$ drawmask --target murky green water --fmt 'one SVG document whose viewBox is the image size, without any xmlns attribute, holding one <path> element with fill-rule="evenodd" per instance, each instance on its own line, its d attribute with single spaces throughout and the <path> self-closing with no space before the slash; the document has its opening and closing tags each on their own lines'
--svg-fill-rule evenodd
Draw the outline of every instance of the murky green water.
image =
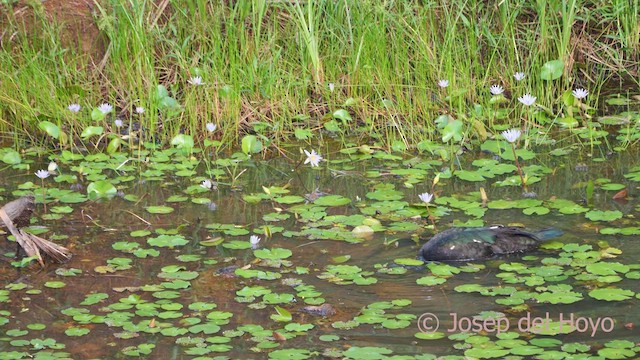
<svg viewBox="0 0 640 360">
<path fill-rule="evenodd" d="M 210 167 L 219 174 L 219 188 L 213 191 L 187 190 L 197 185 L 208 169 L 176 155 L 165 163 L 173 165 L 161 171 L 152 162 L 115 171 L 111 165 L 104 165 L 100 173 L 115 180 L 120 193 L 115 198 L 66 204 L 49 195 L 48 213 L 62 205 L 73 209 L 58 220 L 45 220 L 42 204 L 38 206 L 32 225 L 48 227 L 42 237 L 69 236 L 57 242 L 71 248 L 75 256 L 69 263 L 17 270 L 3 260 L 0 273 L 6 292 L 0 306 L 3 356 L 20 358 L 21 354 L 70 353 L 72 358 L 123 358 L 141 344 L 153 344 L 147 358 L 250 358 L 254 357 L 303 358 L 302 352 L 276 353 L 277 349 L 307 349 L 310 356 L 373 358 L 396 355 L 462 355 L 466 354 L 561 358 L 560 353 L 586 356 L 617 345 L 633 358 L 638 345 L 605 343 L 615 340 L 637 341 L 638 306 L 640 286 L 634 274 L 640 269 L 637 235 L 600 235 L 601 229 L 638 227 L 637 183 L 624 178 L 638 165 L 635 151 L 593 162 L 588 158 L 539 156 L 523 164 L 544 166 L 551 170 L 528 188 L 537 193 L 538 206 L 551 209 L 546 215 L 523 215 L 524 206 L 493 203 L 483 216 L 469 215 L 449 203 L 432 206 L 438 231 L 456 222 L 482 219 L 485 225 L 518 223 L 534 230 L 555 226 L 566 233 L 559 241 L 566 244 L 589 245 L 598 255 L 609 246 L 622 251 L 613 258 L 592 259 L 595 264 L 619 263 L 628 267 L 621 271 L 587 271 L 585 266 L 561 265 L 559 274 L 548 259 L 576 258 L 590 248 L 541 250 L 524 257 L 520 255 L 475 262 L 486 267 L 471 271 L 467 263 L 450 265 L 470 271 L 445 276 L 442 268 L 410 267 L 400 271 L 394 259 L 415 258 L 420 245 L 410 238 L 418 232 L 424 240 L 434 234 L 417 194 L 430 190 L 433 177 L 444 166 L 428 159 L 365 159 L 371 156 L 329 154 L 319 170 L 282 158 L 240 164 L 246 170 L 231 187 L 231 177 L 222 166 Z M 490 200 L 522 200 L 520 187 L 494 185 L 514 173 L 475 181 L 442 177 L 436 188 L 438 198 L 455 197 L 480 202 L 478 190 L 484 187 Z M 3 204 L 24 192 L 42 193 L 31 170 L 1 170 Z M 534 300 L 514 301 L 513 291 L 542 292 L 564 283 L 583 298 L 567 305 Z M 335 231 L 338 240 L 351 233 L 353 216 L 380 221 L 373 236 L 360 242 L 325 239 L 311 230 Z M 579 329 L 567 334 L 540 335 L 528 327 L 531 317 L 548 317 L 554 320 L 573 316 Z M 555 199 L 569 200 L 589 210 L 620 211 L 624 217 L 610 222 L 588 220 L 584 212 L 564 214 L 550 205 Z M 509 320 L 508 335 L 495 333 L 482 324 L 484 332 L 466 328 L 468 319 L 484 312 L 499 312 Z M 291 256 L 268 263 L 258 261 L 252 248 L 235 249 L 224 244 L 247 242 L 251 233 L 261 236 L 260 249 L 289 249 Z M 309 194 L 315 189 L 352 200 L 348 205 L 316 207 L 283 196 Z M 343 265 L 360 267 L 364 282 L 359 285 L 326 274 L 330 268 Z M 427 322 L 419 316 L 429 313 L 438 317 L 443 338 L 427 340 L 415 336 Z M 589 296 L 591 289 L 623 288 L 632 294 L 625 300 L 607 301 Z M 238 276 L 238 270 L 223 274 L 219 271 L 230 266 L 272 272 L 282 277 L 272 280 Z M 259 285 L 274 294 L 290 294 L 290 299 L 240 296 L 238 290 Z M 162 234 L 163 229 L 187 241 L 172 247 L 154 246 L 146 241 Z M 509 263 L 536 269 L 537 278 L 529 273 L 520 273 L 529 280 L 505 281 Z M 324 317 L 301 312 L 302 307 L 330 303 L 336 314 Z M 616 191 L 604 189 L 605 183 L 623 184 L 630 193 L 626 200 L 611 200 Z M 467 154 L 463 156 L 464 169 L 473 170 L 470 159 L 492 159 L 488 154 Z M 150 214 L 145 207 L 165 204 L 175 210 L 169 214 Z M 77 174 L 81 159 L 60 165 L 63 174 Z M 455 288 L 469 283 L 484 287 L 489 293 L 461 292 Z M 48 178 L 46 188 L 69 189 L 73 184 Z M 291 321 L 276 321 L 277 306 L 291 313 Z M 594 197 L 588 203 L 585 187 L 589 180 L 595 183 Z M 56 274 L 58 268 L 81 270 L 74 277 Z M 89 174 L 76 182 L 85 186 L 101 177 Z M 87 294 L 106 293 L 105 299 L 85 302 Z M 615 322 L 611 330 L 605 320 L 595 330 L 592 322 L 608 317 Z M 319 294 L 300 293 L 299 283 L 310 286 Z M 443 282 L 432 285 L 418 284 L 424 276 Z M 192 199 L 209 198 L 216 206 L 192 203 Z M 45 282 L 64 281 L 64 288 L 49 288 Z M 195 272 L 192 278 L 169 276 L 182 271 Z M 199 331 L 192 326 L 207 323 L 218 326 Z M 4 241 L 2 252 L 13 252 L 13 245 Z M 308 328 L 285 327 L 290 323 L 309 324 Z M 96 160 L 97 164 L 118 164 L 115 160 Z M 185 196 L 184 201 L 168 202 L 175 195 Z M 594 273 L 620 277 L 594 279 Z M 379 309 L 362 316 L 367 305 Z M 149 170 L 159 171 L 158 176 L 140 175 Z M 45 324 L 44 329 L 30 329 L 29 324 Z M 273 237 L 265 238 L 264 227 L 269 226 Z M 385 186 L 398 192 L 390 195 L 381 190 Z M 412 222 L 419 230 L 402 231 Z M 571 351 L 576 342 L 589 347 Z M 265 196 L 255 204 L 250 195 Z M 180 166 L 193 172 L 177 174 Z M 288 340 L 273 338 L 277 331 Z M 263 187 L 273 187 L 267 197 Z M 419 169 L 418 173 L 405 173 L 409 169 Z"/>
</svg>

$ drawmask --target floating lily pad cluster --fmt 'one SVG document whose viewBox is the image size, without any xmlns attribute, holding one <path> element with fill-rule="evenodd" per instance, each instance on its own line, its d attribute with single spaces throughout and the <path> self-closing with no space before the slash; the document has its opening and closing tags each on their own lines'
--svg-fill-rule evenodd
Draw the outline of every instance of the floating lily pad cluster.
<svg viewBox="0 0 640 360">
<path fill-rule="evenodd" d="M 201 149 L 159 149 L 153 144 L 142 144 L 138 154 L 80 154 L 65 150 L 50 157 L 60 165 L 51 177 L 39 182 L 31 176 L 35 153 L 0 150 L 0 158 L 16 176 L 16 183 L 3 183 L 0 193 L 2 200 L 29 194 L 49 206 L 46 215 L 39 206 L 30 231 L 59 242 L 74 243 L 78 255 L 72 262 L 40 276 L 7 284 L 0 292 L 0 324 L 7 347 L 0 352 L 2 358 L 37 356 L 73 357 L 70 345 L 79 338 L 90 340 L 110 329 L 118 356 L 153 357 L 171 346 L 197 359 L 234 358 L 240 350 L 276 358 L 312 358 L 320 356 L 360 359 L 401 356 L 429 360 L 444 353 L 473 358 L 531 357 L 546 358 L 599 356 L 603 358 L 633 358 L 640 352 L 637 345 L 625 339 L 568 342 L 555 334 L 567 333 L 554 322 L 549 334 L 461 332 L 457 334 L 419 332 L 417 324 L 422 309 L 441 306 L 417 294 L 424 291 L 465 298 L 487 307 L 480 317 L 505 316 L 513 320 L 528 311 L 534 313 L 548 306 L 572 306 L 575 312 L 593 306 L 618 314 L 614 306 L 635 306 L 640 298 L 640 267 L 629 242 L 612 246 L 602 240 L 620 241 L 617 235 L 640 235 L 636 217 L 640 208 L 631 197 L 626 204 L 608 199 L 619 191 L 633 189 L 640 178 L 638 165 L 618 175 L 578 173 L 578 179 L 563 179 L 564 165 L 538 161 L 540 152 L 520 147 L 515 151 L 523 163 L 529 189 L 539 192 L 538 197 L 524 199 L 516 189 L 522 184 L 508 142 L 490 138 L 477 146 L 488 153 L 452 166 L 449 148 L 438 143 L 422 143 L 414 156 L 367 146 L 349 146 L 317 168 L 299 168 L 293 177 L 282 177 L 294 162 L 260 161 L 238 153 L 226 158 L 203 153 Z M 569 233 L 569 224 L 579 224 L 581 235 L 598 229 L 598 239 L 552 241 L 539 253 L 480 263 L 424 263 L 416 258 L 418 242 L 450 226 L 481 226 L 496 219 L 523 223 L 535 229 L 560 219 L 559 226 Z M 399 340 L 438 345 L 431 354 L 387 344 L 351 343 L 353 332 L 370 334 L 377 330 Z M 46 310 L 62 323 L 35 323 L 22 311 L 33 299 L 58 299 L 64 295 L 64 301 Z M 403 286 L 411 296 L 385 292 L 390 284 Z M 568 182 L 567 194 L 553 193 L 560 180 Z M 436 194 L 432 201 L 421 201 L 416 194 L 426 191 Z M 107 221 L 114 212 L 129 219 L 125 222 Z M 531 142 L 550 143 L 548 138 L 529 135 Z M 313 346 L 301 345 L 306 338 L 318 339 Z M 352 297 L 365 291 L 368 297 Z M 564 153 L 578 150 L 570 145 Z M 121 347 L 116 339 L 129 341 Z M 88 252 L 92 261 L 82 261 Z"/>
</svg>

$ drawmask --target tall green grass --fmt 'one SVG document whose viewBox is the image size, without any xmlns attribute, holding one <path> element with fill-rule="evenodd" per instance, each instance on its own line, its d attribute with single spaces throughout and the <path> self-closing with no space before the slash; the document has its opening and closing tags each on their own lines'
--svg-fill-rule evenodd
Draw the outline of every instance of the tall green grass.
<svg viewBox="0 0 640 360">
<path fill-rule="evenodd" d="M 324 135 L 321 131 L 337 109 L 346 109 L 353 119 L 336 133 L 345 140 L 352 136 L 370 139 L 386 147 L 401 141 L 406 147 L 425 139 L 440 138 L 434 120 L 443 113 L 465 122 L 466 137 L 483 136 L 496 125 L 521 127 L 526 114 L 516 99 L 527 91 L 538 97 L 538 103 L 553 111 L 548 122 L 559 112 L 563 92 L 578 86 L 590 89 L 589 104 L 597 104 L 599 89 L 614 75 L 638 81 L 639 0 L 616 0 L 603 5 L 599 1 L 575 0 L 486 2 L 481 0 L 405 2 L 307 0 L 303 2 L 178 0 L 161 9 L 153 0 L 114 0 L 97 4 L 87 21 L 98 28 L 105 47 L 101 58 L 92 58 L 65 40 L 64 24 L 37 8 L 14 14 L 15 9 L 6 4 L 0 11 L 0 130 L 17 140 L 27 138 L 33 142 L 58 144 L 37 127 L 40 121 L 52 121 L 69 134 L 69 142 L 83 143 L 79 135 L 87 125 L 102 125 L 109 130 L 116 115 L 127 124 L 141 124 L 144 138 L 167 142 L 181 131 L 202 139 L 206 122 L 217 123 L 223 143 L 234 147 L 245 133 L 256 133 L 275 143 L 294 138 L 295 129 L 308 129 L 316 139 Z M 181 106 L 181 111 L 165 112 L 156 101 L 157 85 L 164 85 Z M 548 60 L 563 59 L 565 70 L 561 78 L 550 81 L 540 78 L 540 69 Z M 88 113 L 102 102 L 109 102 L 117 109 L 115 116 L 109 116 L 100 124 L 94 124 Z M 505 105 L 490 105 L 489 85 L 502 84 L 511 98 Z M 65 107 L 75 101 L 84 107 L 75 117 Z M 192 86 L 186 82 L 193 76 L 202 76 L 205 86 Z M 512 76 L 519 70 L 527 76 L 519 83 Z M 444 90 L 436 85 L 441 78 L 451 82 Z M 143 115 L 133 112 L 138 105 L 146 109 Z"/>
</svg>

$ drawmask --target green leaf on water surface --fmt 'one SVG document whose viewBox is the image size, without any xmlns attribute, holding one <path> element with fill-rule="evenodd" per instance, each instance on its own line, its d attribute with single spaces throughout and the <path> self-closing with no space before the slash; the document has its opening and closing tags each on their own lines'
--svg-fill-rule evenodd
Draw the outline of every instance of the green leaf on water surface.
<svg viewBox="0 0 640 360">
<path fill-rule="evenodd" d="M 105 293 L 93 293 L 91 294 L 87 294 L 84 300 L 79 304 L 82 305 L 87 306 L 96 304 L 101 302 L 109 297 L 109 295 Z"/>
<path fill-rule="evenodd" d="M 178 202 L 183 202 L 188 200 L 189 199 L 187 196 L 179 195 L 173 195 L 169 197 L 165 200 L 165 201 L 169 203 Z"/>
<path fill-rule="evenodd" d="M 442 142 L 445 143 L 452 139 L 456 142 L 462 141 L 462 131 L 463 125 L 462 121 L 455 119 L 457 120 L 449 121 L 447 124 L 441 131 L 442 135 Z"/>
<path fill-rule="evenodd" d="M 335 111 L 332 113 L 333 118 L 338 119 L 342 121 L 342 123 L 346 123 L 352 121 L 352 119 L 348 111 L 343 109 L 339 109 Z"/>
<path fill-rule="evenodd" d="M 293 195 L 286 195 L 288 196 L 283 196 L 275 197 L 273 200 L 278 203 L 283 204 L 288 204 L 303 203 L 305 200 L 305 198 L 301 196 Z"/>
<path fill-rule="evenodd" d="M 640 280 L 640 271 L 633 271 L 626 273 L 626 278 L 636 280 Z"/>
<path fill-rule="evenodd" d="M 275 280 L 281 278 L 282 274 L 273 272 L 251 269 L 245 269 L 239 268 L 234 271 L 235 275 L 245 278 L 253 278 L 265 280 Z"/>
<path fill-rule="evenodd" d="M 550 209 L 546 207 L 539 206 L 535 206 L 529 208 L 523 209 L 523 214 L 528 215 L 545 215 L 549 213 Z"/>
<path fill-rule="evenodd" d="M 607 342 L 603 345 L 607 348 L 622 349 L 631 349 L 635 347 L 637 345 L 633 342 L 628 340 L 612 340 Z"/>
<path fill-rule="evenodd" d="M 243 289 L 236 291 L 236 295 L 243 297 L 259 297 L 272 292 L 268 289 L 262 286 L 245 286 Z"/>
<path fill-rule="evenodd" d="M 35 331 L 47 329 L 45 328 L 48 327 L 44 324 L 40 323 L 31 323 L 33 324 L 28 324 L 26 327 L 31 330 L 35 330 Z"/>
<path fill-rule="evenodd" d="M 423 340 L 436 340 L 441 339 L 445 337 L 445 334 L 441 332 L 434 332 L 430 333 L 424 332 L 421 332 L 414 334 L 414 337 Z"/>
<path fill-rule="evenodd" d="M 188 328 L 189 333 L 197 334 L 202 333 L 206 335 L 209 335 L 217 333 L 221 330 L 220 326 L 212 322 L 208 322 L 206 323 L 194 325 Z"/>
<path fill-rule="evenodd" d="M 436 263 L 432 262 L 427 265 L 427 266 L 431 271 L 433 275 L 445 277 L 452 276 L 461 272 L 459 268 L 446 264 L 442 263 Z"/>
<path fill-rule="evenodd" d="M 320 197 L 314 201 L 314 205 L 323 206 L 343 206 L 348 204 L 351 203 L 351 200 L 347 198 L 340 195 L 326 195 Z"/>
<path fill-rule="evenodd" d="M 559 212 L 566 215 L 573 214 L 583 213 L 589 211 L 589 209 L 577 204 L 567 204 L 567 205 L 557 209 Z"/>
<path fill-rule="evenodd" d="M 182 149 L 188 152 L 192 150 L 194 147 L 194 140 L 192 136 L 184 134 L 179 134 L 175 136 L 174 136 L 171 141 L 171 145 L 172 145 L 179 149 Z"/>
<path fill-rule="evenodd" d="M 109 181 L 105 180 L 93 182 L 87 186 L 87 194 L 90 199 L 93 199 L 107 197 L 112 197 L 116 195 L 117 191 L 116 187 Z"/>
<path fill-rule="evenodd" d="M 296 128 L 294 131 L 294 135 L 296 139 L 301 140 L 305 140 L 309 139 L 313 137 L 313 135 L 312 131 L 308 129 Z"/>
<path fill-rule="evenodd" d="M 403 199 L 403 193 L 392 188 L 388 188 L 384 189 L 379 189 L 373 192 L 366 193 L 366 197 L 373 200 L 384 201 L 395 200 L 399 200 Z M 322 197 L 317 200 L 323 199 L 325 197 Z"/>
<path fill-rule="evenodd" d="M 321 335 L 317 338 L 321 341 L 326 342 L 330 342 L 340 340 L 340 337 L 336 335 L 328 334 L 324 334 L 326 335 Z"/>
<path fill-rule="evenodd" d="M 233 241 L 227 241 L 223 243 L 222 244 L 223 247 L 229 249 L 240 250 L 249 249 L 253 247 L 249 241 L 231 240 Z"/>
<path fill-rule="evenodd" d="M 55 206 L 50 208 L 50 211 L 57 214 L 68 214 L 72 212 L 73 212 L 73 208 L 72 208 L 68 206 Z"/>
<path fill-rule="evenodd" d="M 142 355 L 149 355 L 155 347 L 155 346 L 156 345 L 148 343 L 150 344 L 141 344 L 137 346 L 131 346 L 123 348 L 121 351 L 124 355 L 131 356 L 139 357 Z"/>
<path fill-rule="evenodd" d="M 58 139 L 60 137 L 61 133 L 61 132 L 60 128 L 56 125 L 48 121 L 42 121 L 38 123 L 38 127 L 50 136 L 54 138 L 54 139 Z"/>
<path fill-rule="evenodd" d="M 273 359 L 278 360 L 283 359 L 300 360 L 312 358 L 318 354 L 314 355 L 310 350 L 304 349 L 292 348 L 287 349 L 281 349 L 275 350 L 269 353 L 269 359 Z"/>
<path fill-rule="evenodd" d="M 157 257 L 161 254 L 158 250 L 150 248 L 149 249 L 137 248 L 139 249 L 135 249 L 132 253 L 133 255 L 139 258 L 146 258 L 149 256 L 153 257 Z"/>
<path fill-rule="evenodd" d="M 529 343 L 535 346 L 544 347 L 556 347 L 562 345 L 562 341 L 558 340 L 559 339 L 547 338 L 534 338 L 529 341 Z"/>
<path fill-rule="evenodd" d="M 600 229 L 599 233 L 605 235 L 640 235 L 640 227 L 625 227 L 623 228 L 604 228 Z"/>
<path fill-rule="evenodd" d="M 389 329 L 400 329 L 408 327 L 411 325 L 411 322 L 407 320 L 395 319 L 386 319 L 388 320 L 384 320 L 381 324 L 382 327 Z"/>
<path fill-rule="evenodd" d="M 582 294 L 575 292 L 567 291 L 565 292 L 542 292 L 544 293 L 534 295 L 534 299 L 540 303 L 561 304 L 571 304 L 583 300 Z"/>
<path fill-rule="evenodd" d="M 556 60 L 552 60 L 545 63 L 542 67 L 540 71 L 540 75 L 541 79 L 550 81 L 551 80 L 555 80 L 561 77 L 563 73 L 564 68 L 564 64 L 562 60 L 558 59 Z"/>
<path fill-rule="evenodd" d="M 109 142 L 106 150 L 108 154 L 112 154 L 116 153 L 119 149 L 122 143 L 122 139 L 119 137 L 113 137 Z"/>
<path fill-rule="evenodd" d="M 477 171 L 459 170 L 458 170 L 454 172 L 455 176 L 462 180 L 475 182 L 484 181 L 485 179 L 481 173 Z"/>
<path fill-rule="evenodd" d="M 612 221 L 620 219 L 623 215 L 622 212 L 617 210 L 613 211 L 607 211 L 591 210 L 586 213 L 585 216 L 588 219 L 594 221 Z"/>
<path fill-rule="evenodd" d="M 65 330 L 65 335 L 70 336 L 83 336 L 91 332 L 90 331 L 88 328 L 73 327 L 70 327 Z"/>
<path fill-rule="evenodd" d="M 360 275 L 357 276 L 353 278 L 353 283 L 360 286 L 363 286 L 375 284 L 379 281 L 376 278 L 372 277 L 364 277 Z"/>
<path fill-rule="evenodd" d="M 255 135 L 245 135 L 241 141 L 241 146 L 243 153 L 248 155 L 261 152 L 263 148 L 263 144 L 258 139 Z"/>
<path fill-rule="evenodd" d="M 104 130 L 104 128 L 100 126 L 88 126 L 88 127 L 84 129 L 80 136 L 85 140 L 93 136 L 98 136 L 103 134 Z"/>
<path fill-rule="evenodd" d="M 596 263 L 589 264 L 585 267 L 586 271 L 587 271 L 593 274 L 602 276 L 613 275 L 617 275 L 617 273 L 626 273 L 630 270 L 629 266 L 616 262 L 598 262 Z"/>
<path fill-rule="evenodd" d="M 598 355 L 602 356 L 605 359 L 628 359 L 633 357 L 637 354 L 633 349 L 617 348 L 605 348 L 598 350 Z"/>
<path fill-rule="evenodd" d="M 146 211 L 152 214 L 168 214 L 173 212 L 174 208 L 167 206 L 149 206 L 145 207 Z"/>
<path fill-rule="evenodd" d="M 486 291 L 487 288 L 485 286 L 478 284 L 463 284 L 465 285 L 460 285 L 455 287 L 454 290 L 457 292 L 469 293 L 474 292 L 482 292 Z"/>
<path fill-rule="evenodd" d="M 408 266 L 421 266 L 425 263 L 421 260 L 413 258 L 398 258 L 393 260 L 396 264 Z"/>
<path fill-rule="evenodd" d="M 567 244 L 562 247 L 562 250 L 568 252 L 572 252 L 583 253 L 588 251 L 592 249 L 592 246 L 587 244 L 582 244 L 584 245 L 573 243 L 569 243 L 571 244 Z"/>
<path fill-rule="evenodd" d="M 476 347 L 469 349 L 464 352 L 465 356 L 469 358 L 485 359 L 494 358 L 503 358 L 511 352 L 505 349 L 497 348 L 489 348 Z"/>
<path fill-rule="evenodd" d="M 611 301 L 621 301 L 630 299 L 634 296 L 634 292 L 630 290 L 615 288 L 598 288 L 600 289 L 595 289 L 589 292 L 589 296 L 598 300 Z"/>
<path fill-rule="evenodd" d="M 158 276 L 159 278 L 164 279 L 186 280 L 187 281 L 192 280 L 198 277 L 200 273 L 193 271 L 180 271 L 178 272 L 161 272 Z"/>
<path fill-rule="evenodd" d="M 148 230 L 135 230 L 137 231 L 132 231 L 130 234 L 130 236 L 135 237 L 142 237 L 150 235 L 152 233 Z"/>
<path fill-rule="evenodd" d="M 606 103 L 609 105 L 622 106 L 626 106 L 631 104 L 631 99 L 625 97 L 618 94 L 619 95 L 614 95 L 606 100 Z"/>
<path fill-rule="evenodd" d="M 182 235 L 161 235 L 154 238 L 148 238 L 147 243 L 152 246 L 163 247 L 172 247 L 185 245 L 189 243 L 189 241 L 185 239 Z"/>
<path fill-rule="evenodd" d="M 287 310 L 281 307 L 277 306 L 275 306 L 276 314 L 272 314 L 270 317 L 272 320 L 280 322 L 289 322 L 292 320 L 292 316 L 290 312 Z"/>
<path fill-rule="evenodd" d="M 57 270 L 56 268 L 55 274 L 61 276 L 74 276 L 78 275 L 82 273 L 82 270 L 74 268 L 58 268 Z"/>
<path fill-rule="evenodd" d="M 116 242 L 112 244 L 112 248 L 115 250 L 123 251 L 127 252 L 131 252 L 136 249 L 141 245 L 135 242 L 119 241 L 121 242 Z"/>
<path fill-rule="evenodd" d="M 193 254 L 181 254 L 183 255 L 176 256 L 176 258 L 178 261 L 185 262 L 194 262 L 199 261 L 203 258 L 199 255 Z"/>
<path fill-rule="evenodd" d="M 432 276 L 427 276 L 417 279 L 416 282 L 419 286 L 420 285 L 432 286 L 442 284 L 446 282 L 446 279 L 444 278 Z"/>
<path fill-rule="evenodd" d="M 49 281 L 44 283 L 44 286 L 50 288 L 56 289 L 65 287 L 67 285 L 63 282 L 57 281 Z"/>
<path fill-rule="evenodd" d="M 608 183 L 601 186 L 601 189 L 607 191 L 618 191 L 623 189 L 626 188 L 626 185 L 617 183 Z"/>
<path fill-rule="evenodd" d="M 7 152 L 6 150 L 2 156 L 2 161 L 7 164 L 10 165 L 14 165 L 18 164 L 22 162 L 20 155 L 17 151 L 13 150 L 8 150 Z"/>
<path fill-rule="evenodd" d="M 291 250 L 287 249 L 279 248 L 272 249 L 259 249 L 254 251 L 254 256 L 261 259 L 269 259 L 273 260 L 278 259 L 284 259 L 289 258 L 293 254 Z"/>
</svg>

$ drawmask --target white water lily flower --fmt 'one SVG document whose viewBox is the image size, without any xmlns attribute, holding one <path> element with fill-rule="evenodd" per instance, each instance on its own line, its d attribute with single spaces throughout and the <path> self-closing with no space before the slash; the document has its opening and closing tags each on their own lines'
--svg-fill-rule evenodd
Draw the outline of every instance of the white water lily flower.
<svg viewBox="0 0 640 360">
<path fill-rule="evenodd" d="M 122 127 L 123 125 L 123 121 L 120 119 L 116 119 L 114 122 L 115 126 L 118 128 Z"/>
<path fill-rule="evenodd" d="M 322 156 L 319 154 L 314 150 L 313 149 L 310 153 L 306 150 L 304 150 L 305 155 L 306 153 L 307 158 L 304 163 L 305 164 L 310 163 L 312 167 L 316 167 L 319 166 L 319 162 L 323 160 Z"/>
<path fill-rule="evenodd" d="M 206 126 L 207 131 L 211 133 L 215 131 L 217 128 L 217 124 L 209 123 L 207 123 Z"/>
<path fill-rule="evenodd" d="M 202 77 L 198 76 L 194 76 L 196 77 L 192 77 L 187 81 L 189 84 L 197 86 L 204 85 L 204 83 Z"/>
<path fill-rule="evenodd" d="M 334 83 L 330 83 L 329 82 L 328 87 L 331 93 L 332 92 L 333 92 L 335 88 L 335 87 Z"/>
<path fill-rule="evenodd" d="M 504 88 L 502 86 L 498 85 L 492 85 L 490 88 L 490 90 L 491 94 L 495 95 L 499 95 L 503 93 L 504 92 Z"/>
<path fill-rule="evenodd" d="M 79 104 L 75 103 L 72 103 L 67 107 L 69 111 L 76 113 L 80 111 L 81 107 Z"/>
<path fill-rule="evenodd" d="M 426 192 L 424 193 L 418 195 L 418 196 L 420 200 L 427 204 L 428 204 L 432 201 L 433 197 L 433 194 Z"/>
<path fill-rule="evenodd" d="M 536 100 L 536 97 L 532 96 L 532 95 L 528 93 L 518 98 L 519 101 L 526 106 L 530 106 L 534 104 Z"/>
<path fill-rule="evenodd" d="M 442 87 L 440 88 L 445 88 L 449 86 L 449 80 L 443 79 L 438 81 L 438 86 Z"/>
<path fill-rule="evenodd" d="M 253 249 L 257 248 L 257 246 L 261 240 L 261 238 L 259 236 L 255 235 L 251 235 L 250 238 L 250 242 L 252 246 Z"/>
<path fill-rule="evenodd" d="M 502 132 L 502 136 L 510 143 L 513 143 L 518 140 L 522 133 L 519 129 L 511 129 Z"/>
<path fill-rule="evenodd" d="M 57 163 L 53 161 L 51 161 L 48 166 L 48 169 L 47 169 L 49 173 L 52 173 L 56 171 L 58 167 Z"/>
<path fill-rule="evenodd" d="M 103 114 L 107 114 L 111 112 L 113 108 L 109 103 L 102 103 L 98 108 L 98 110 L 102 112 Z"/>
<path fill-rule="evenodd" d="M 577 88 L 572 91 L 573 96 L 577 99 L 581 99 L 585 98 L 588 94 L 588 92 L 586 89 L 582 88 Z"/>
<path fill-rule="evenodd" d="M 43 179 L 44 179 L 50 176 L 50 175 L 49 171 L 45 170 L 39 170 L 35 172 L 35 174 L 38 178 Z"/>
<path fill-rule="evenodd" d="M 135 112 L 139 114 L 141 114 L 145 112 L 145 108 L 143 107 L 138 106 L 138 107 L 135 108 Z"/>
<path fill-rule="evenodd" d="M 209 190 L 212 189 L 213 183 L 212 184 L 211 180 L 205 179 L 207 180 L 203 180 L 200 185 L 202 187 Z"/>
<path fill-rule="evenodd" d="M 522 72 L 516 72 L 514 75 L 514 77 L 516 81 L 520 81 L 525 78 L 525 74 Z"/>
</svg>

